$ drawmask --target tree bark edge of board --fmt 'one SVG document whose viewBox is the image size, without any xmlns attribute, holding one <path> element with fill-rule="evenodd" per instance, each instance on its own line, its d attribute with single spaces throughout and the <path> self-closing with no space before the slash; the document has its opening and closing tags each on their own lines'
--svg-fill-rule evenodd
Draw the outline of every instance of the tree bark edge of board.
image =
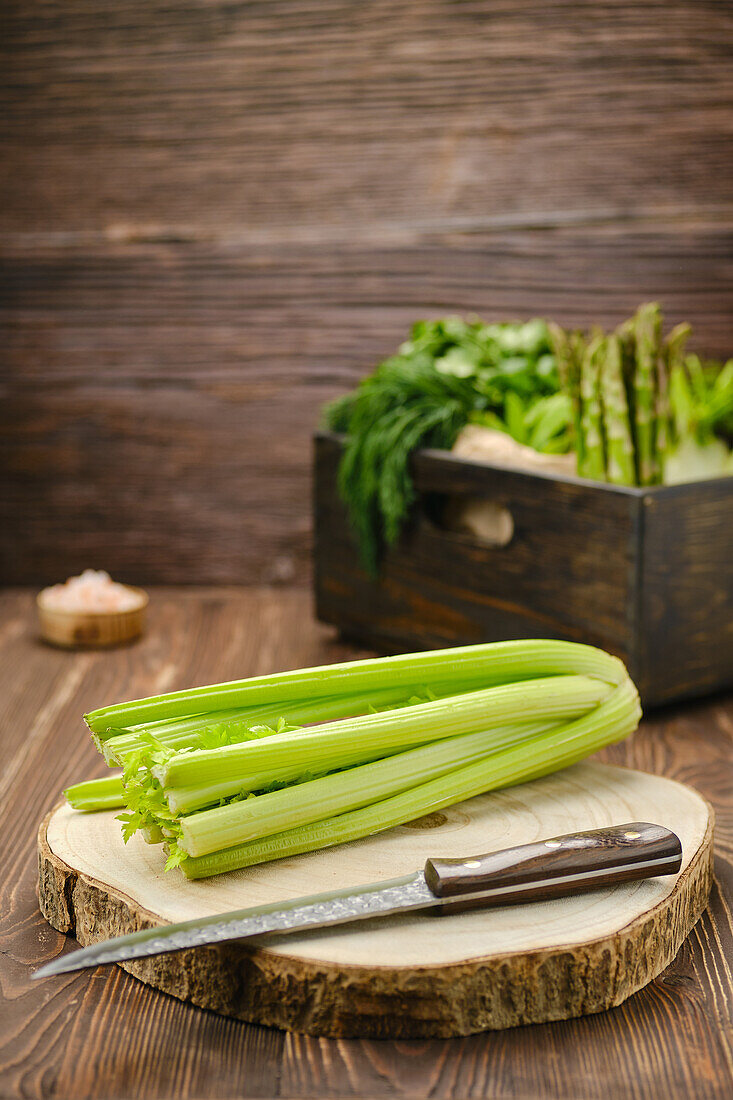
<svg viewBox="0 0 733 1100">
<path fill-rule="evenodd" d="M 670 964 L 707 905 L 713 879 L 713 812 L 712 807 L 704 840 L 669 895 L 653 909 L 610 936 L 593 941 L 517 954 L 497 955 L 439 967 L 379 967 L 343 966 L 297 958 L 232 943 L 183 951 L 124 964 L 124 969 L 140 980 L 183 1001 L 248 1022 L 315 1036 L 338 1038 L 446 1038 L 597 1013 L 618 1005 L 652 981 Z M 50 850 L 46 835 L 51 812 L 41 824 L 38 836 L 38 894 L 41 913 L 58 932 L 73 933 L 81 946 L 161 924 L 154 915 L 129 897 L 73 869 Z"/>
</svg>

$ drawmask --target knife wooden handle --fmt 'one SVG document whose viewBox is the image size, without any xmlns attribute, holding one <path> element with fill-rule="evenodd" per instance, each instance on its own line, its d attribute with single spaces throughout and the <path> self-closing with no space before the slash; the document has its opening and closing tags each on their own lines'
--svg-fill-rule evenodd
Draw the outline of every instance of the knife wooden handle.
<svg viewBox="0 0 733 1100">
<path fill-rule="evenodd" d="M 618 826 L 565 835 L 466 859 L 428 859 L 425 866 L 425 877 L 432 894 L 443 900 L 442 912 L 541 900 L 600 888 L 624 881 L 676 873 L 680 870 L 682 854 L 680 839 L 665 827 L 645 822 L 633 822 Z"/>
</svg>

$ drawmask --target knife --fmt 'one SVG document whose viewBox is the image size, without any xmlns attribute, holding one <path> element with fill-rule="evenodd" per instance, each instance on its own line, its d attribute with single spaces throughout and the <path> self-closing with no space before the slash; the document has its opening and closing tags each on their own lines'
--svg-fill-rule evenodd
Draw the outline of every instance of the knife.
<svg viewBox="0 0 733 1100">
<path fill-rule="evenodd" d="M 104 964 L 122 962 L 205 945 L 275 933 L 283 934 L 370 918 L 423 911 L 438 915 L 471 909 L 537 901 L 606 887 L 620 882 L 677 873 L 681 865 L 682 851 L 679 837 L 662 826 L 645 822 L 634 822 L 603 829 L 573 833 L 465 859 L 428 859 L 423 870 L 387 881 L 152 928 L 99 943 L 57 958 L 31 975 L 36 979 Z"/>
</svg>

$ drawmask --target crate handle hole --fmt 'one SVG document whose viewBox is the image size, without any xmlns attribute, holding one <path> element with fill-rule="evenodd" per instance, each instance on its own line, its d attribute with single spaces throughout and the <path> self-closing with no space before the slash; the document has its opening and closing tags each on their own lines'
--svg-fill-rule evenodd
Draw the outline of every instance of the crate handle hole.
<svg viewBox="0 0 733 1100">
<path fill-rule="evenodd" d="M 514 536 L 515 529 L 513 517 L 508 508 L 497 502 L 486 498 L 452 494 L 448 495 L 435 494 L 427 509 L 431 522 L 441 530 L 466 537 L 483 546 L 502 547 L 509 545 Z"/>
</svg>

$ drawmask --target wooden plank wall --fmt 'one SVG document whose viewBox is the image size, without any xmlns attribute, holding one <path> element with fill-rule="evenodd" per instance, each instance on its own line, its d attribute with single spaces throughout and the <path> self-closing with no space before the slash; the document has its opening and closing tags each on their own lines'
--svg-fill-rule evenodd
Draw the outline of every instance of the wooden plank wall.
<svg viewBox="0 0 733 1100">
<path fill-rule="evenodd" d="M 400 340 L 413 318 L 471 310 L 488 317 L 547 313 L 567 323 L 616 322 L 642 298 L 659 297 L 672 321 L 692 320 L 699 350 L 722 356 L 733 349 L 733 202 L 731 165 L 733 4 L 711 0 L 413 0 L 252 0 L 118 0 L 4 0 L 1 39 L 0 292 L 2 319 L 0 558 L 4 581 L 46 582 L 93 563 L 132 581 L 290 582 L 308 577 L 310 434 L 323 401 L 341 393 Z"/>
</svg>

